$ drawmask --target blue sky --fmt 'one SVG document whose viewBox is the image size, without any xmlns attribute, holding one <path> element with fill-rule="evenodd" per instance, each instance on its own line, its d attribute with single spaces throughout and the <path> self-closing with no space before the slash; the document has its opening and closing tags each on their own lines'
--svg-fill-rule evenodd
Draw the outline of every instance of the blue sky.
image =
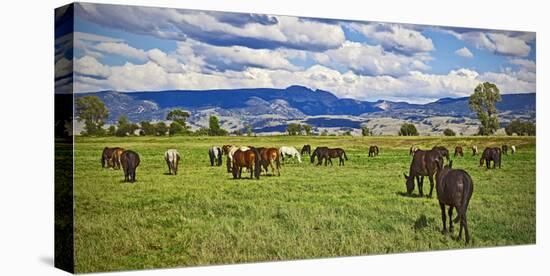
<svg viewBox="0 0 550 276">
<path fill-rule="evenodd" d="M 281 88 L 296 84 L 330 91 L 339 97 L 363 100 L 403 100 L 411 102 L 426 102 L 445 97 L 468 96 L 478 83 L 485 81 L 496 83 L 503 93 L 523 93 L 536 92 L 536 42 L 535 33 L 494 30 L 472 29 L 360 21 L 346 21 L 280 16 L 93 4 L 75 4 L 74 54 L 56 55 L 56 66 L 74 65 L 74 78 L 70 81 L 64 80 L 62 75 L 56 78 L 58 86 L 74 85 L 75 92 L 91 92 L 105 90 L 130 91 L 155 91 L 171 89 L 192 89 L 196 90 L 222 88 L 267 87 Z M 61 36 L 56 38 L 57 48 L 61 50 L 65 40 Z"/>
</svg>

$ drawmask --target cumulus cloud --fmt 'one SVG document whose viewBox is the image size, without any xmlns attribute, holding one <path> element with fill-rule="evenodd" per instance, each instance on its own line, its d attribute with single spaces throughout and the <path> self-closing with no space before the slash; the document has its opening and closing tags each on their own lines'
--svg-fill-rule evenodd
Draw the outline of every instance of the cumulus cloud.
<svg viewBox="0 0 550 276">
<path fill-rule="evenodd" d="M 411 56 L 401 55 L 386 51 L 381 45 L 374 46 L 363 43 L 347 41 L 339 49 L 332 49 L 315 55 L 316 60 L 321 64 L 333 67 L 341 67 L 348 68 L 358 74 L 369 75 L 392 75 L 396 76 L 408 74 L 412 70 L 419 70 L 423 71 L 430 68 L 425 62 L 430 60 L 430 56 L 421 54 Z"/>
<path fill-rule="evenodd" d="M 465 47 L 464 47 L 455 51 L 455 55 L 456 54 L 460 56 L 468 58 L 472 58 L 473 56 L 473 55 L 469 49 Z"/>
<path fill-rule="evenodd" d="M 98 51 L 107 53 L 120 55 L 126 57 L 135 58 L 141 60 L 145 60 L 147 57 L 147 53 L 143 50 L 132 47 L 125 43 L 121 42 L 102 42 L 92 47 Z"/>
<path fill-rule="evenodd" d="M 455 30 L 449 30 L 448 32 L 457 38 L 466 42 L 480 49 L 485 49 L 498 54 L 508 56 L 524 57 L 528 55 L 531 48 L 528 43 L 534 40 L 535 38 L 534 34 L 530 33 L 518 32 L 513 33 L 484 31 L 473 31 L 459 32 Z"/>
<path fill-rule="evenodd" d="M 109 77 L 111 73 L 110 67 L 102 64 L 95 58 L 90 56 L 85 56 L 75 60 L 74 65 L 74 73 L 76 74 L 94 78 L 98 78 L 105 79 Z"/>
<path fill-rule="evenodd" d="M 434 50 L 436 50 L 431 39 L 425 36 L 420 32 L 411 28 L 406 25 L 402 24 L 378 23 L 352 23 L 348 25 L 351 29 L 359 32 L 368 38 L 373 39 L 381 44 L 385 48 L 411 54 L 411 53 L 428 52 Z"/>
<path fill-rule="evenodd" d="M 85 3 L 78 3 L 76 13 L 82 18 L 100 25 L 123 30 L 134 33 L 149 35 L 163 39 L 182 40 L 189 38 L 214 45 L 223 46 L 237 45 L 252 48 L 275 48 L 284 47 L 298 49 L 321 50 L 338 47 L 346 40 L 341 26 L 303 18 L 284 16 L 269 16 L 201 11 L 146 7 L 110 5 L 100 5 Z M 238 20 L 239 16 L 249 21 Z"/>
</svg>

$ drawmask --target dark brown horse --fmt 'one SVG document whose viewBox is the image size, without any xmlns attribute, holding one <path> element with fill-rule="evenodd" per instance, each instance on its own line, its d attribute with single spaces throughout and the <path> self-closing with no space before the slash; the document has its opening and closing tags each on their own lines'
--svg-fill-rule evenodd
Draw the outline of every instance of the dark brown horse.
<svg viewBox="0 0 550 276">
<path fill-rule="evenodd" d="M 136 178 L 136 169 L 140 163 L 140 159 L 138 154 L 136 152 L 129 150 L 127 150 L 122 153 L 121 158 L 121 164 L 124 171 L 124 181 L 127 182 L 135 182 Z"/>
<path fill-rule="evenodd" d="M 318 147 L 314 152 L 312 155 L 312 164 L 314 159 L 314 155 L 316 155 L 318 159 L 318 161 L 317 165 L 321 165 L 323 158 L 325 162 L 325 167 L 329 163 L 333 165 L 331 158 L 339 158 L 339 166 L 344 166 L 344 160 L 348 160 L 347 156 L 344 150 L 340 148 L 336 148 Z"/>
<path fill-rule="evenodd" d="M 439 151 L 442 156 L 448 161 L 450 160 L 450 157 L 449 152 L 447 148 L 442 146 L 435 146 L 431 149 Z"/>
<path fill-rule="evenodd" d="M 461 146 L 457 146 L 456 148 L 455 146 L 454 157 L 460 156 L 463 157 L 463 148 Z"/>
<path fill-rule="evenodd" d="M 493 170 L 498 165 L 499 168 L 501 168 L 501 158 L 502 156 L 501 149 L 497 147 L 487 147 L 489 148 L 485 148 L 480 159 L 480 167 L 483 166 L 484 161 L 488 170 L 490 167 L 490 163 L 492 160 L 493 164 Z"/>
<path fill-rule="evenodd" d="M 303 155 L 307 153 L 309 157 L 310 155 L 311 157 L 311 146 L 308 144 L 307 144 L 303 146 L 301 150 L 300 154 Z"/>
<path fill-rule="evenodd" d="M 244 151 L 240 149 L 235 151 L 232 157 L 232 173 L 234 178 L 241 178 L 242 170 L 243 168 L 247 168 L 250 172 L 250 179 L 254 178 L 259 179 L 261 171 L 260 160 L 260 155 L 256 148 L 251 148 Z"/>
<path fill-rule="evenodd" d="M 474 188 L 473 181 L 469 174 L 466 171 L 458 169 L 452 169 L 452 161 L 446 166 L 436 173 L 436 190 L 441 212 L 443 227 L 442 232 L 447 233 L 446 222 L 446 215 L 445 206 L 449 206 L 448 212 L 449 220 L 449 231 L 453 233 L 453 227 L 452 212 L 454 207 L 457 211 L 458 215 L 454 221 L 455 223 L 460 221 L 460 227 L 459 234 L 457 239 L 460 240 L 462 235 L 462 230 L 465 229 L 465 235 L 466 243 L 469 243 L 470 239 L 466 216 L 467 210 Z"/>
<path fill-rule="evenodd" d="M 415 177 L 418 185 L 419 195 L 423 197 L 423 177 L 428 176 L 430 183 L 430 192 L 428 197 L 432 197 L 433 188 L 434 186 L 433 177 L 436 171 L 442 168 L 444 161 L 443 157 L 439 150 L 430 150 L 426 151 L 422 150 L 417 150 L 414 154 L 413 159 L 410 166 L 409 175 L 403 174 L 406 180 L 406 184 L 407 194 L 411 195 L 414 188 L 414 182 Z"/>
<path fill-rule="evenodd" d="M 373 157 L 378 156 L 379 152 L 379 150 L 378 146 L 374 145 L 369 147 L 369 151 L 368 155 L 369 157 Z"/>
<path fill-rule="evenodd" d="M 105 147 L 102 152 L 101 159 L 102 168 L 107 168 L 111 166 L 112 155 L 115 148 L 113 148 Z"/>
<path fill-rule="evenodd" d="M 508 146 L 506 145 L 502 145 L 501 149 L 502 147 L 502 152 L 506 155 L 508 155 Z"/>
<path fill-rule="evenodd" d="M 280 169 L 281 165 L 280 161 L 279 150 L 276 148 L 257 148 L 257 149 L 260 154 L 260 160 L 261 164 L 266 172 L 266 176 L 268 172 L 268 166 L 270 166 L 272 170 L 272 175 L 276 174 L 275 173 L 275 169 L 277 171 L 277 175 L 280 176 Z M 275 166 L 272 164 L 275 163 Z"/>
</svg>

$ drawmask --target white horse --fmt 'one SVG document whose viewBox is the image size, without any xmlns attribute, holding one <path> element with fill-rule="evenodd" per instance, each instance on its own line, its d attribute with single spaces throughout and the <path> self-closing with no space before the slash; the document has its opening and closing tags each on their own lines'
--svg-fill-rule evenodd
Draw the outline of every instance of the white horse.
<svg viewBox="0 0 550 276">
<path fill-rule="evenodd" d="M 514 154 L 516 153 L 516 148 L 513 144 L 511 147 L 511 153 Z"/>
<path fill-rule="evenodd" d="M 232 172 L 232 170 L 233 156 L 236 151 L 240 149 L 241 151 L 245 151 L 250 149 L 249 147 L 245 146 L 231 146 L 228 151 L 227 158 L 227 172 Z"/>
<path fill-rule="evenodd" d="M 167 163 L 169 171 L 169 174 L 173 174 L 172 173 L 177 176 L 178 164 L 181 158 L 179 152 L 175 149 L 170 149 L 165 152 L 164 157 Z"/>
<path fill-rule="evenodd" d="M 300 163 L 302 162 L 301 159 L 300 153 L 298 152 L 296 148 L 292 147 L 282 146 L 279 150 L 279 154 L 281 157 L 283 162 L 284 162 L 284 158 L 287 157 L 297 158 L 298 162 Z"/>
<path fill-rule="evenodd" d="M 223 156 L 222 150 L 220 147 L 214 146 L 209 149 L 209 154 L 210 162 L 211 166 L 217 165 L 215 166 L 221 166 L 222 164 L 222 154 Z"/>
</svg>

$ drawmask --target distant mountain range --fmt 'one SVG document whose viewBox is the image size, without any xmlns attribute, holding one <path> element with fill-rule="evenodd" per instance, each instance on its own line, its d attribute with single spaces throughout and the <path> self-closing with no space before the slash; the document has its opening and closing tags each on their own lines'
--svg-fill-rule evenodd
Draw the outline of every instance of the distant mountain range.
<svg viewBox="0 0 550 276">
<path fill-rule="evenodd" d="M 283 89 L 267 88 L 208 90 L 199 91 L 179 90 L 147 92 L 125 92 L 107 91 L 77 94 L 77 97 L 96 95 L 104 102 L 109 110 L 108 123 L 114 123 L 120 115 L 125 115 L 133 122 L 164 120 L 168 112 L 177 107 L 191 112 L 190 124 L 194 127 L 206 126 L 210 115 L 219 116 L 224 127 L 230 130 L 241 129 L 245 124 L 251 124 L 257 132 L 283 132 L 289 122 L 299 122 L 311 124 L 315 128 L 359 129 L 360 125 L 377 118 L 388 118 L 405 121 L 420 122 L 437 117 L 453 117 L 459 120 L 473 120 L 475 116 L 468 107 L 468 98 L 443 98 L 431 103 L 423 104 L 414 104 L 381 100 L 373 102 L 339 98 L 327 91 L 310 89 L 306 87 L 294 85 Z M 505 94 L 497 105 L 499 116 L 503 122 L 516 118 L 535 121 L 536 93 L 526 94 Z M 381 134 L 385 133 L 381 127 Z"/>
</svg>

